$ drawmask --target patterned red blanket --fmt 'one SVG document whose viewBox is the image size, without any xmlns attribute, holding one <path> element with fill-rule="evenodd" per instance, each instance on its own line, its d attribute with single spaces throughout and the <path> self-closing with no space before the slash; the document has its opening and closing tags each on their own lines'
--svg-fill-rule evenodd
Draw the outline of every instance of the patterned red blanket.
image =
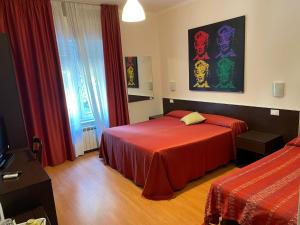
<svg viewBox="0 0 300 225">
<path fill-rule="evenodd" d="M 212 184 L 208 197 L 206 205 L 205 221 L 204 225 L 213 224 L 218 224 L 220 218 L 228 220 L 233 220 L 237 222 L 241 225 L 297 225 L 298 202 L 300 179 L 300 136 L 289 143 L 282 149 L 250 165 L 223 177 Z"/>
</svg>

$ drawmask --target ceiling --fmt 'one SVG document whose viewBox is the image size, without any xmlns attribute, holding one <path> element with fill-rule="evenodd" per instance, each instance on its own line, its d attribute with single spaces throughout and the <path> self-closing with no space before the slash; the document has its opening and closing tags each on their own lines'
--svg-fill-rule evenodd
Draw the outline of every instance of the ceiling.
<svg viewBox="0 0 300 225">
<path fill-rule="evenodd" d="M 182 0 L 139 0 L 139 1 L 142 5 L 144 7 L 145 11 L 152 12 L 159 12 L 167 9 L 171 7 L 180 3 L 185 2 Z M 122 8 L 124 5 L 126 1 L 127 0 L 66 0 L 64 1 L 77 2 L 95 4 L 105 4 L 103 3 L 110 4 L 115 4 L 120 6 L 118 7 Z"/>
</svg>

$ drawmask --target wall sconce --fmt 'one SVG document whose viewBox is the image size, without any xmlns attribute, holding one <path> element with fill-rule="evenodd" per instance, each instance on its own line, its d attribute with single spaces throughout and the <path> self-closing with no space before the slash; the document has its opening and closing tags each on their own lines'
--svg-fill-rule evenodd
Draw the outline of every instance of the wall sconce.
<svg viewBox="0 0 300 225">
<path fill-rule="evenodd" d="M 169 89 L 171 92 L 175 92 L 176 90 L 176 82 L 174 81 L 169 81 Z"/>
<path fill-rule="evenodd" d="M 153 90 L 153 82 L 152 81 L 148 81 L 147 84 L 147 89 L 149 90 Z"/>
<path fill-rule="evenodd" d="M 273 96 L 276 97 L 284 97 L 285 86 L 285 82 L 281 81 L 273 81 Z"/>
</svg>

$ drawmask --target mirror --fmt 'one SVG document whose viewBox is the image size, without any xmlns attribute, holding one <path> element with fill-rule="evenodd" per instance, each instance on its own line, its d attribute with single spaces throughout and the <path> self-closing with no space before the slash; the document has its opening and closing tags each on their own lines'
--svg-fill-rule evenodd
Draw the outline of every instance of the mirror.
<svg viewBox="0 0 300 225">
<path fill-rule="evenodd" d="M 149 100 L 153 99 L 153 88 L 152 65 L 152 60 L 150 56 L 129 56 L 125 58 L 125 72 L 127 84 L 128 102 L 135 102 L 140 101 Z"/>
</svg>

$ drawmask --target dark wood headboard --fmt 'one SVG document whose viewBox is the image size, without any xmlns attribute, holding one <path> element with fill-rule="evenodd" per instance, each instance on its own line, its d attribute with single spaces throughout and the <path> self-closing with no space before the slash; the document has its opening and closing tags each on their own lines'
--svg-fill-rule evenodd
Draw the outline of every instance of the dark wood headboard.
<svg viewBox="0 0 300 225">
<path fill-rule="evenodd" d="M 279 134 L 283 135 L 285 143 L 292 139 L 298 135 L 299 117 L 299 111 L 285 110 L 280 110 L 280 116 L 274 116 L 270 115 L 270 108 L 266 108 L 258 107 L 235 105 L 205 102 L 174 99 L 174 103 L 170 103 L 169 98 L 163 98 L 163 108 L 164 114 L 177 109 L 196 111 L 233 117 L 245 121 L 248 125 L 249 129 Z"/>
</svg>

